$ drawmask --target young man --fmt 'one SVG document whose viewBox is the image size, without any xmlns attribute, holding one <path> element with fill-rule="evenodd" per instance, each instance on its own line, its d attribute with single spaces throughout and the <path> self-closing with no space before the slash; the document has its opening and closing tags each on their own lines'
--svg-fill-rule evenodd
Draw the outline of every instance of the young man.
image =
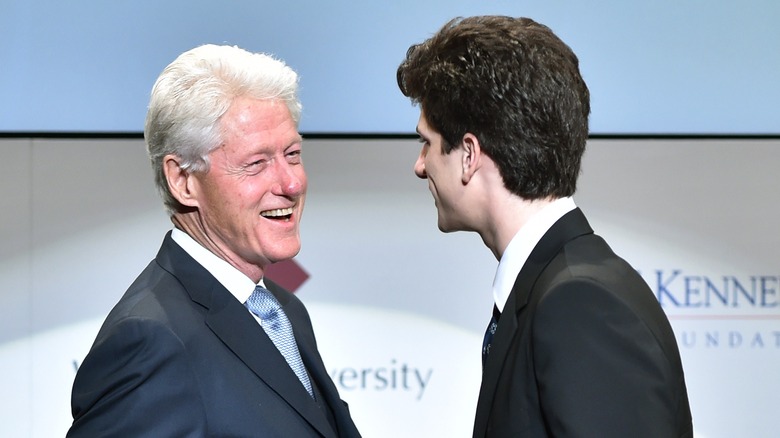
<svg viewBox="0 0 780 438">
<path fill-rule="evenodd" d="M 411 47 L 397 73 L 400 90 L 422 109 L 417 129 L 424 146 L 414 168 L 418 177 L 426 179 L 436 204 L 440 231 L 476 231 L 499 262 L 493 288 L 495 307 L 483 349 L 483 373 L 473 437 L 692 437 L 692 423 L 680 356 L 670 324 L 651 290 L 630 265 L 613 253 L 603 239 L 596 235 L 572 199 L 588 134 L 589 91 L 580 74 L 576 55 L 550 29 L 527 18 L 488 16 L 453 20 L 427 41 Z"/>
</svg>

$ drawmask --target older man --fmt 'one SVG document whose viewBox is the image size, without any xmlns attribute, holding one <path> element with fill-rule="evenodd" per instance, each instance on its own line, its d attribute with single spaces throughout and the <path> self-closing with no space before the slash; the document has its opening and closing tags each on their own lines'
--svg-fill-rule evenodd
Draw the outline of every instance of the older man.
<svg viewBox="0 0 780 438">
<path fill-rule="evenodd" d="M 175 227 L 164 239 L 157 256 L 139 276 L 110 313 L 76 376 L 72 396 L 73 423 L 68 437 L 146 436 L 161 437 L 360 437 L 357 430 L 323 364 L 306 309 L 296 297 L 263 278 L 268 265 L 294 257 L 300 249 L 299 225 L 307 187 L 298 124 L 301 108 L 297 95 L 297 74 L 280 60 L 234 47 L 206 45 L 182 54 L 162 72 L 153 89 L 144 133 L 157 185 Z"/>
</svg>

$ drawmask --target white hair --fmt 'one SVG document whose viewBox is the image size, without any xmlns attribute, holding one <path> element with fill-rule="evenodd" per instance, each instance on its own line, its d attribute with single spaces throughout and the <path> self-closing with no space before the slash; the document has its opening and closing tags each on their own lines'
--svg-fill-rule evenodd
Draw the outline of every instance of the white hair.
<svg viewBox="0 0 780 438">
<path fill-rule="evenodd" d="M 170 153 L 180 158 L 183 168 L 192 172 L 204 172 L 209 170 L 208 154 L 222 144 L 220 120 L 237 97 L 247 97 L 263 100 L 280 100 L 285 103 L 296 125 L 299 121 L 302 107 L 298 97 L 298 75 L 282 61 L 264 53 L 252 53 L 234 46 L 203 45 L 183 53 L 163 70 L 153 87 L 145 124 L 144 135 L 155 178 L 155 182 L 167 210 L 171 215 L 182 207 L 171 194 L 163 170 L 163 158 Z"/>
</svg>

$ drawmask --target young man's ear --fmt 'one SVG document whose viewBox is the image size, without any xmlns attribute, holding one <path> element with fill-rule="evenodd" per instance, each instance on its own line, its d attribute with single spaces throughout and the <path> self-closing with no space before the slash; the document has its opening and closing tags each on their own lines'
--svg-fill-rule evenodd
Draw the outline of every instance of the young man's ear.
<svg viewBox="0 0 780 438">
<path fill-rule="evenodd" d="M 181 167 L 181 160 L 178 156 L 170 154 L 163 157 L 163 169 L 169 190 L 173 197 L 181 204 L 188 207 L 197 207 L 198 205 L 196 194 L 197 187 L 195 183 L 195 178 L 191 172 Z"/>
<path fill-rule="evenodd" d="M 467 184 L 471 179 L 480 167 L 481 163 L 481 147 L 478 139 L 473 133 L 466 133 L 463 138 L 461 145 L 463 149 L 463 154 L 461 159 L 462 171 L 462 183 Z"/>
</svg>

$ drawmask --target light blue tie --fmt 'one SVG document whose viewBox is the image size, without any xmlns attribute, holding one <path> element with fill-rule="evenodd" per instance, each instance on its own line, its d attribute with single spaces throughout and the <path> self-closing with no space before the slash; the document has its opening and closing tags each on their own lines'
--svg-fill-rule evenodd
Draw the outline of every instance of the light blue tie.
<svg viewBox="0 0 780 438">
<path fill-rule="evenodd" d="M 313 398 L 313 393 L 310 380 L 301 358 L 294 336 L 291 324 L 275 296 L 267 289 L 257 286 L 244 305 L 262 320 L 262 326 L 264 330 L 284 357 L 303 385 Z"/>
</svg>

